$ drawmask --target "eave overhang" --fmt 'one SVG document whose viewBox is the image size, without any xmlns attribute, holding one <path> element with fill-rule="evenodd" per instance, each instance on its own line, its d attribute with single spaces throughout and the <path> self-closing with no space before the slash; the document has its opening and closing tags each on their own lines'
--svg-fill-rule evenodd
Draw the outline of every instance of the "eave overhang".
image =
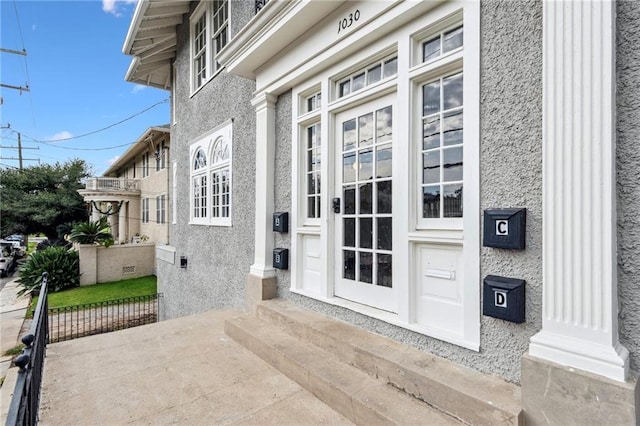
<svg viewBox="0 0 640 426">
<path fill-rule="evenodd" d="M 176 53 L 177 40 L 176 27 L 183 22 L 184 15 L 189 13 L 190 8 L 189 1 L 183 0 L 140 0 L 136 7 L 123 48 L 123 53 L 133 57 L 125 77 L 125 81 L 167 90 L 171 89 L 171 65 Z"/>
<path fill-rule="evenodd" d="M 149 128 L 112 164 L 109 167 L 103 174 L 104 177 L 115 176 L 120 169 L 125 166 L 134 158 L 146 150 L 155 146 L 156 142 L 165 137 L 170 135 L 170 129 L 168 124 L 163 126 L 154 126 Z"/>
<path fill-rule="evenodd" d="M 221 64 L 230 73 L 255 80 L 257 70 L 264 64 L 273 58 L 275 53 L 279 52 L 295 41 L 312 27 L 311 26 L 343 4 L 346 0 L 298 0 L 284 1 L 270 0 L 254 17 L 229 43 L 219 54 L 217 58 Z"/>
</svg>

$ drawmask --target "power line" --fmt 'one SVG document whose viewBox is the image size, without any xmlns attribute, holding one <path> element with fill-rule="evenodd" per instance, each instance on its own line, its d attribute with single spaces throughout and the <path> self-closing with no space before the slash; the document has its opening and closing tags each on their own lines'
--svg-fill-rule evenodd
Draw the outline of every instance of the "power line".
<svg viewBox="0 0 640 426">
<path fill-rule="evenodd" d="M 115 123 L 111 124 L 107 126 L 84 134 L 70 137 L 47 141 L 34 138 L 27 135 L 23 135 L 34 142 L 41 143 L 50 144 L 56 142 L 62 142 L 81 138 L 95 134 L 109 129 L 123 123 L 136 117 L 154 108 L 159 105 L 164 103 L 168 103 L 169 98 L 165 98 L 165 99 L 154 104 L 149 107 Z M 91 150 L 98 150 L 96 149 L 88 149 Z M 124 144 L 119 146 L 125 146 Z M 74 149 L 80 149 L 79 147 Z"/>
</svg>

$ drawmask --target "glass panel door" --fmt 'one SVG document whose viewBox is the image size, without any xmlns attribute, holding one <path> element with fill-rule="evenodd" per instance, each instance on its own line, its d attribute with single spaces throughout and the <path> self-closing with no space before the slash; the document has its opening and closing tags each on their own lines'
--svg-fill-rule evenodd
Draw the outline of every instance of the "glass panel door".
<svg viewBox="0 0 640 426">
<path fill-rule="evenodd" d="M 392 99 L 387 97 L 381 100 L 341 113 L 337 116 L 336 137 L 337 166 L 336 193 L 340 199 L 340 212 L 336 212 L 336 258 L 337 266 L 335 295 L 381 309 L 392 311 L 396 310 L 395 294 L 392 277 L 392 235 L 392 163 L 394 136 Z"/>
</svg>

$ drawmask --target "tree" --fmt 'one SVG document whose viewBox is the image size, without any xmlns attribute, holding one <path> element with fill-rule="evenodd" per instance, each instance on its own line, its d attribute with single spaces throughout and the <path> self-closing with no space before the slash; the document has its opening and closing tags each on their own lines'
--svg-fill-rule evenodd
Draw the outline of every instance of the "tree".
<svg viewBox="0 0 640 426">
<path fill-rule="evenodd" d="M 1 194 L 0 212 L 1 222 L 0 227 L 2 235 L 44 233 L 51 241 L 60 238 L 56 229 L 65 224 L 78 222 L 87 220 L 87 212 L 84 201 L 77 190 L 83 188 L 82 180 L 90 176 L 90 171 L 84 160 L 74 159 L 65 163 L 47 164 L 28 167 L 24 169 L 0 169 L 0 188 Z"/>
<path fill-rule="evenodd" d="M 104 216 L 97 221 L 91 222 L 79 223 L 74 226 L 73 229 L 69 235 L 69 239 L 74 242 L 81 244 L 94 244 L 103 245 L 108 248 L 114 242 L 106 216 Z"/>
</svg>

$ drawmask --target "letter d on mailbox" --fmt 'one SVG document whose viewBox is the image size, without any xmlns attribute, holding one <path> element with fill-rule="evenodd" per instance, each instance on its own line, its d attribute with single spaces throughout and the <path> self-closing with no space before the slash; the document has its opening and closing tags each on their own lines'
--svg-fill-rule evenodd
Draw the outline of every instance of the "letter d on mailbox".
<svg viewBox="0 0 640 426">
<path fill-rule="evenodd" d="M 521 323 L 525 321 L 525 281 L 523 280 L 489 275 L 484 280 L 483 287 L 483 314 L 489 316 L 517 323 Z"/>
</svg>

